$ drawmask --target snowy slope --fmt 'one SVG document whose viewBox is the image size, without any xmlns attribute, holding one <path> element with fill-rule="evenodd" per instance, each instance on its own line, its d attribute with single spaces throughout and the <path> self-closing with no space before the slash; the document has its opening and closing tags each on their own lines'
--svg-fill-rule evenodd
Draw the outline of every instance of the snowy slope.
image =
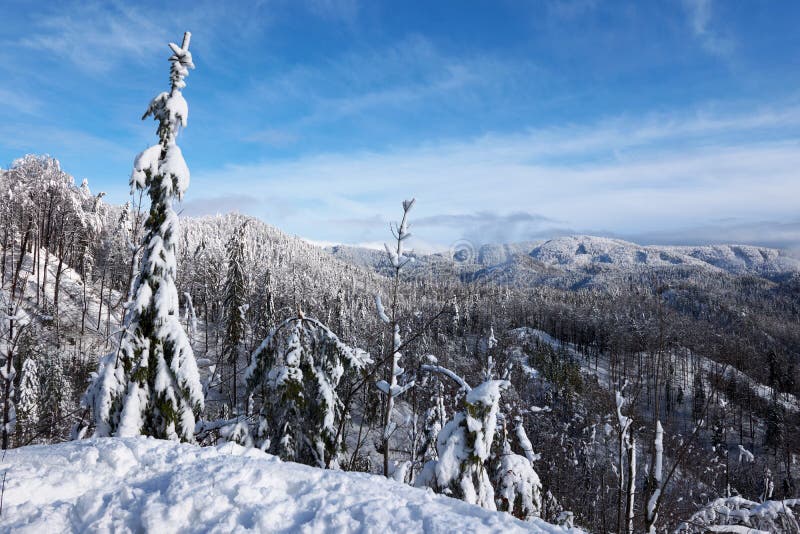
<svg viewBox="0 0 800 534">
<path fill-rule="evenodd" d="M 206 448 L 146 438 L 106 438 L 9 450 L 0 464 L 0 471 L 7 473 L 0 530 L 7 532 L 76 532 L 97 531 L 130 532 L 375 532 L 488 532 L 540 532 L 552 533 L 579 532 L 556 527 L 544 522 L 524 523 L 506 514 L 488 511 L 459 501 L 368 474 L 324 470 L 281 461 L 260 451 L 231 444 Z"/>
<path fill-rule="evenodd" d="M 723 366 L 704 356 L 699 355 L 686 348 L 678 347 L 671 350 L 667 355 L 674 366 L 678 369 L 679 385 L 690 395 L 692 395 L 695 369 L 700 369 L 707 374 L 724 373 L 723 376 L 728 379 L 734 378 L 738 384 L 748 387 L 757 396 L 767 402 L 773 399 L 773 388 L 759 382 L 731 365 Z M 576 360 L 587 375 L 595 375 L 604 386 L 611 390 L 616 386 L 610 382 L 609 362 L 607 355 L 603 354 L 596 358 L 587 356 L 578 350 L 570 343 L 560 341 L 542 330 L 526 327 L 522 327 L 508 331 L 514 340 L 522 343 L 536 341 L 549 346 L 559 352 L 565 351 Z M 789 393 L 779 393 L 777 400 L 785 411 L 800 412 L 800 399 Z M 524 363 L 527 357 L 519 346 L 512 346 L 511 350 L 520 362 Z"/>
</svg>

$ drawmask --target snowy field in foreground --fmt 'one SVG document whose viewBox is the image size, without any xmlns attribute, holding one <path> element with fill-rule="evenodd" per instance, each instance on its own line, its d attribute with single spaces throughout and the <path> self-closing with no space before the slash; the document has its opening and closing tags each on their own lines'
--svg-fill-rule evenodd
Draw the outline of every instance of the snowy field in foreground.
<svg viewBox="0 0 800 534">
<path fill-rule="evenodd" d="M 240 531 L 277 532 L 542 532 L 559 533 L 570 532 L 544 522 L 524 523 L 504 513 L 487 511 L 460 501 L 367 474 L 328 471 L 285 462 L 256 450 L 230 444 L 206 448 L 146 438 L 107 438 L 44 446 L 32 446 L 8 451 L 0 466 L 0 471 L 7 473 L 0 531 L 27 532 L 224 532 Z"/>
</svg>

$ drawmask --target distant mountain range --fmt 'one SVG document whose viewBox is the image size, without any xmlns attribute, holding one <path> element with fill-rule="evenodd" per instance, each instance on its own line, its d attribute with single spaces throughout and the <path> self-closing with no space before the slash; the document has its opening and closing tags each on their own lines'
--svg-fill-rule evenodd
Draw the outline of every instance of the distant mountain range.
<svg viewBox="0 0 800 534">
<path fill-rule="evenodd" d="M 673 246 L 644 246 L 619 239 L 582 235 L 555 238 L 541 242 L 472 246 L 467 242 L 461 242 L 448 252 L 417 256 L 409 271 L 414 276 L 439 276 L 451 274 L 465 281 L 483 280 L 518 286 L 541 284 L 577 288 L 589 285 L 609 286 L 632 277 L 643 277 L 655 274 L 667 276 L 716 275 L 755 276 L 778 282 L 800 276 L 800 260 L 778 249 L 744 245 Z M 334 256 L 349 263 L 369 268 L 388 275 L 390 267 L 382 251 L 341 245 L 325 248 Z"/>
</svg>

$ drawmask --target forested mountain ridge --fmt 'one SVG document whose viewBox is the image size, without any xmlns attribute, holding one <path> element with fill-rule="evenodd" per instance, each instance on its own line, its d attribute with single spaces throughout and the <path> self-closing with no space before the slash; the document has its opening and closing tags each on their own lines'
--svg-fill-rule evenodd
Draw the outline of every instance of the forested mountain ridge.
<svg viewBox="0 0 800 534">
<path fill-rule="evenodd" d="M 576 285 L 599 285 L 610 287 L 624 282 L 626 277 L 644 274 L 670 276 L 704 276 L 726 274 L 732 275 L 755 276 L 778 282 L 800 277 L 800 259 L 780 249 L 747 245 L 723 244 L 719 245 L 685 246 L 641 245 L 618 239 L 585 235 L 576 235 L 555 238 L 535 243 L 485 244 L 478 246 L 468 241 L 457 242 L 452 249 L 446 252 L 417 256 L 413 271 L 421 276 L 427 269 L 438 273 L 445 272 L 446 265 L 455 266 L 453 273 L 463 280 L 475 281 L 484 279 L 514 286 L 529 286 L 543 284 L 561 287 Z M 379 272 L 386 267 L 384 256 L 377 250 L 342 245 L 325 248 L 335 256 L 351 263 L 370 267 Z"/>
</svg>

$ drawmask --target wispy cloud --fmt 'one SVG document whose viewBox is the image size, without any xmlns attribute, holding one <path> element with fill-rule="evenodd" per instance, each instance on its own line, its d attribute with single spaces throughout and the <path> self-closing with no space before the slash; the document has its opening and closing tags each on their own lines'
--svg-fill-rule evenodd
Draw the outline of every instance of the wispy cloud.
<svg viewBox="0 0 800 534">
<path fill-rule="evenodd" d="M 530 80 L 537 72 L 533 63 L 519 60 L 512 61 L 485 54 L 454 56 L 444 53 L 422 35 L 411 35 L 393 44 L 379 47 L 356 46 L 317 65 L 297 65 L 273 77 L 262 80 L 250 90 L 247 100 L 265 103 L 268 109 L 297 109 L 291 121 L 294 127 L 302 128 L 360 115 L 367 115 L 376 110 L 383 114 L 393 111 L 415 109 L 423 105 L 453 105 L 457 100 L 474 98 L 474 92 L 498 90 L 523 81 L 530 86 Z"/>
<path fill-rule="evenodd" d="M 23 92 L 0 88 L 0 112 L 19 112 L 25 114 L 37 114 L 41 108 L 42 103 L 39 99 L 27 93 Z"/>
<path fill-rule="evenodd" d="M 37 27 L 32 29 L 18 44 L 65 59 L 82 69 L 99 72 L 109 70 L 119 59 L 120 55 L 141 59 L 154 50 L 163 48 L 167 38 L 165 30 L 156 23 L 157 18 L 131 4 L 86 2 L 72 6 L 72 9 L 54 10 L 37 18 Z"/>
<path fill-rule="evenodd" d="M 85 131 L 46 125 L 39 125 L 22 127 L 17 124 L 0 123 L 0 144 L 8 148 L 17 150 L 20 155 L 27 153 L 48 153 L 56 154 L 58 148 L 58 158 L 69 159 L 84 157 L 86 153 L 102 153 L 108 157 L 115 159 L 122 159 L 127 162 L 132 160 L 130 148 L 112 140 Z"/>
<path fill-rule="evenodd" d="M 713 4 L 713 0 L 684 0 L 684 6 L 688 16 L 689 25 L 694 35 L 698 40 L 706 51 L 714 55 L 723 56 L 727 56 L 731 54 L 735 48 L 735 44 L 731 37 L 722 34 L 712 26 Z"/>
<path fill-rule="evenodd" d="M 551 0 L 547 3 L 547 7 L 550 14 L 563 19 L 572 19 L 586 14 L 594 10 L 598 4 L 597 0 Z"/>
<path fill-rule="evenodd" d="M 80 70 L 97 75 L 104 74 L 131 63 L 149 61 L 155 53 L 165 54 L 167 42 L 179 40 L 183 31 L 191 31 L 201 38 L 194 42 L 207 58 L 220 56 L 219 47 L 229 54 L 231 47 L 244 44 L 261 32 L 273 19 L 261 1 L 247 3 L 231 8 L 224 3 L 202 0 L 192 2 L 189 8 L 174 7 L 180 16 L 170 16 L 161 4 L 135 3 L 118 1 L 104 2 L 90 0 L 85 2 L 68 2 L 42 6 L 42 12 L 33 19 L 31 28 L 16 41 L 7 44 L 40 52 L 44 60 L 55 58 L 68 62 Z"/>
<path fill-rule="evenodd" d="M 507 243 L 537 239 L 543 235 L 551 235 L 555 231 L 561 231 L 560 222 L 542 215 L 521 211 L 505 214 L 487 210 L 470 213 L 446 214 L 431 215 L 414 220 L 414 227 L 441 229 L 446 228 L 457 233 L 462 237 L 470 240 L 478 244 L 489 243 Z"/>
<path fill-rule="evenodd" d="M 350 25 L 354 24 L 358 16 L 359 6 L 357 0 L 306 0 L 305 3 L 310 12 L 318 16 L 338 22 L 343 22 Z"/>
<path fill-rule="evenodd" d="M 285 147 L 294 144 L 300 138 L 297 134 L 284 130 L 268 128 L 247 134 L 243 139 L 248 142 L 262 144 L 275 147 Z"/>
</svg>

